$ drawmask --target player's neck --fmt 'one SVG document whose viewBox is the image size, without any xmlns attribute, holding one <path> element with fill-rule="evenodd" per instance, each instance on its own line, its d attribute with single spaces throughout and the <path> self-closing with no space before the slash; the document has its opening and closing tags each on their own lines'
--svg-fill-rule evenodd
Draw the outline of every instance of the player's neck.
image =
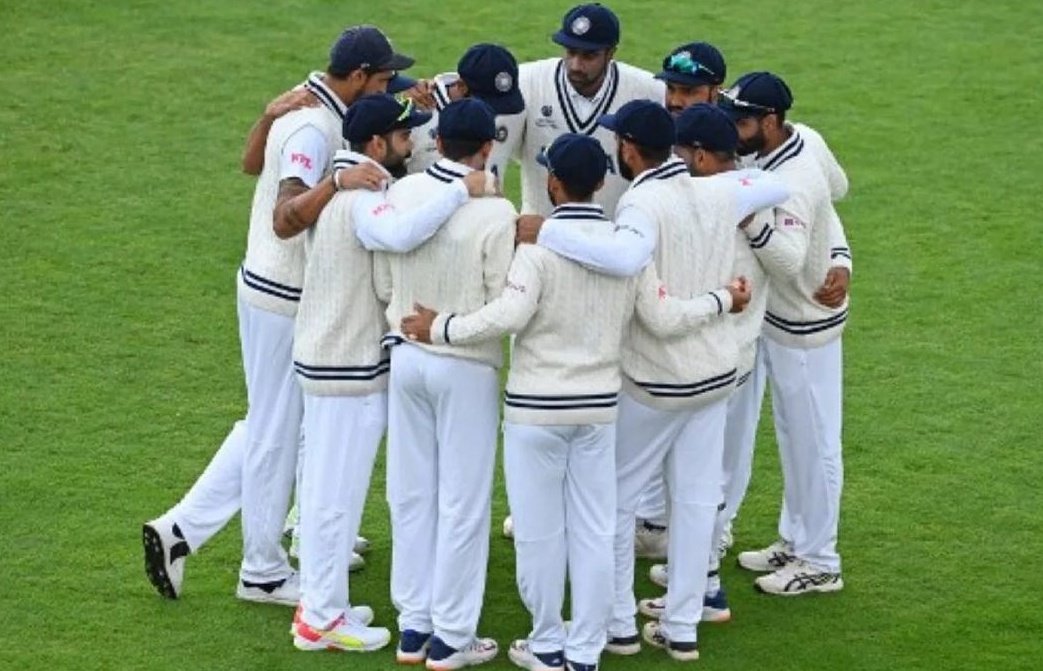
<svg viewBox="0 0 1043 671">
<path fill-rule="evenodd" d="M 575 91 L 585 98 L 592 99 L 599 93 L 608 75 L 608 69 L 607 67 L 598 79 L 583 87 L 582 88 L 578 87 L 570 81 L 569 84 Z"/>
<path fill-rule="evenodd" d="M 758 157 L 762 158 L 771 154 L 788 141 L 792 134 L 792 130 L 787 126 L 783 126 L 777 133 L 767 137 L 764 149 L 758 153 Z"/>
</svg>

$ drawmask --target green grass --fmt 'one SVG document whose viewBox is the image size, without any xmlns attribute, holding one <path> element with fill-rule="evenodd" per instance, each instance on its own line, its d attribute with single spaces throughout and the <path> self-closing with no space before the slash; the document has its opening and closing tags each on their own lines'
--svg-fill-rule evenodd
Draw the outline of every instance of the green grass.
<svg viewBox="0 0 1043 671">
<path fill-rule="evenodd" d="M 549 39 L 568 3 L 531 0 L 512 2 L 138 2 L 0 3 L 0 222 L 2 371 L 0 401 L 0 668 L 392 668 L 390 652 L 358 657 L 295 654 L 286 633 L 289 610 L 247 605 L 233 599 L 240 539 L 234 524 L 189 561 L 184 599 L 170 603 L 156 597 L 141 571 L 139 524 L 173 504 L 197 476 L 243 407 L 232 275 L 242 255 L 252 181 L 236 171 L 243 137 L 265 101 L 323 63 L 328 44 L 343 25 L 367 20 L 384 26 L 402 50 L 417 57 L 419 75 L 451 69 L 466 46 L 476 41 L 503 41 L 524 61 L 557 53 Z M 725 568 L 736 620 L 723 627 L 701 627 L 702 669 L 1037 668 L 1043 619 L 1037 566 L 1043 538 L 1040 303 L 1034 282 L 1043 262 L 1043 228 L 1037 220 L 1041 155 L 1043 11 L 1029 0 L 845 3 L 805 0 L 703 6 L 698 3 L 615 1 L 624 28 L 620 59 L 651 69 L 676 44 L 699 38 L 715 42 L 728 56 L 730 79 L 748 70 L 771 69 L 785 76 L 797 96 L 793 115 L 824 132 L 848 170 L 853 189 L 840 207 L 856 257 L 853 317 L 846 334 L 845 454 L 847 470 L 841 537 L 847 588 L 840 596 L 781 601 L 754 594 L 748 574 Z M 527 617 L 515 592 L 512 546 L 494 535 L 482 631 L 505 644 L 527 631 Z M 770 429 L 762 424 L 753 488 L 736 530 L 740 548 L 772 541 L 779 490 L 778 464 Z M 387 515 L 379 463 L 363 528 L 376 545 L 352 592 L 389 624 Z M 671 668 L 665 657 L 647 650 L 634 660 L 606 658 L 605 669 Z M 505 511 L 501 482 L 493 505 L 496 519 Z M 656 593 L 642 577 L 639 593 Z"/>
</svg>

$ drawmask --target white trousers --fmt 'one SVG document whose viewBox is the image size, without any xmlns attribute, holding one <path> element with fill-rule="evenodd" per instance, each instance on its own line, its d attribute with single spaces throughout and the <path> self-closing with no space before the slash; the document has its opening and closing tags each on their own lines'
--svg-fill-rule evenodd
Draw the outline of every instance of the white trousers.
<svg viewBox="0 0 1043 671">
<path fill-rule="evenodd" d="M 840 572 L 840 558 L 836 550 L 843 477 L 841 450 L 842 410 L 842 347 L 840 338 L 820 347 L 811 349 L 791 348 L 763 338 L 765 366 L 771 384 L 773 413 L 784 483 L 783 503 L 779 526 L 780 537 L 793 542 L 795 555 L 818 569 Z"/>
<path fill-rule="evenodd" d="M 641 493 L 636 514 L 637 519 L 644 520 L 660 526 L 668 526 L 669 520 L 669 513 L 667 499 L 666 477 L 663 468 L 659 468 L 653 475 L 651 480 Z"/>
<path fill-rule="evenodd" d="M 695 642 L 707 579 L 709 553 L 717 510 L 722 497 L 722 453 L 727 400 L 723 399 L 696 410 L 664 411 L 643 405 L 624 392 L 621 396 L 617 429 L 617 511 L 615 545 L 615 601 L 609 633 L 612 637 L 636 635 L 634 586 L 634 535 L 635 513 L 641 493 L 659 466 L 664 463 L 670 504 L 670 534 L 668 550 L 669 580 L 665 612 L 661 620 L 665 635 L 672 641 Z"/>
<path fill-rule="evenodd" d="M 318 396 L 305 394 L 304 431 L 306 456 L 303 467 L 300 494 L 300 563 L 302 618 L 311 626 L 326 628 L 350 608 L 350 596 L 347 579 L 350 555 L 359 526 L 375 458 L 387 421 L 387 396 L 384 391 L 362 396 Z"/>
<path fill-rule="evenodd" d="M 504 462 L 508 499 L 513 516 L 517 583 L 522 600 L 532 616 L 533 624 L 528 643 L 535 653 L 551 653 L 562 650 L 570 661 L 596 665 L 606 642 L 606 632 L 612 611 L 613 551 L 616 509 L 615 424 L 550 426 L 504 423 Z M 566 632 L 562 616 L 567 571 L 570 584 L 571 624 Z"/>
<path fill-rule="evenodd" d="M 387 493 L 392 525 L 391 597 L 398 613 L 399 629 L 432 632 L 453 648 L 463 647 L 475 638 L 484 593 L 490 532 L 491 492 L 497 444 L 499 409 L 499 382 L 496 368 L 461 358 L 433 354 L 409 343 L 393 347 L 389 395 L 389 416 L 387 466 Z"/>
<path fill-rule="evenodd" d="M 240 574 L 242 581 L 269 582 L 286 578 L 292 571 L 281 543 L 281 534 L 293 483 L 303 403 L 292 365 L 294 319 L 253 307 L 239 298 L 238 309 L 240 338 L 249 410 L 245 420 L 236 424 L 206 469 L 184 498 L 169 514 L 179 525 L 194 552 L 242 509 L 243 559 Z"/>
</svg>

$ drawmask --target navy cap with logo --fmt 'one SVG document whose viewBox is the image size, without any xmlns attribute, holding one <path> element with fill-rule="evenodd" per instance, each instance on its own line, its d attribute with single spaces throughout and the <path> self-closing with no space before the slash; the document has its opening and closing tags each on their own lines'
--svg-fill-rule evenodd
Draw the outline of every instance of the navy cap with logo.
<svg viewBox="0 0 1043 671">
<path fill-rule="evenodd" d="M 563 182 L 568 190 L 583 193 L 592 192 L 605 177 L 608 165 L 608 159 L 600 143 L 591 136 L 571 133 L 566 133 L 556 138 L 552 144 L 537 155 L 537 162 L 547 168 L 549 172 Z"/>
<path fill-rule="evenodd" d="M 586 51 L 596 51 L 616 47 L 620 38 L 620 26 L 618 18 L 609 8 L 597 3 L 579 5 L 569 10 L 564 16 L 561 29 L 552 35 L 552 40 L 565 48 Z"/>
<path fill-rule="evenodd" d="M 743 75 L 729 88 L 721 91 L 717 104 L 734 119 L 752 116 L 763 116 L 786 111 L 792 106 L 793 97 L 789 88 L 781 78 L 771 72 L 754 72 Z"/>
<path fill-rule="evenodd" d="M 449 104 L 439 112 L 437 133 L 441 139 L 486 142 L 494 139 L 496 134 L 495 117 L 495 111 L 483 100 L 476 98 L 465 98 Z"/>
<path fill-rule="evenodd" d="M 400 100 L 390 94 L 380 93 L 365 96 L 357 100 L 348 108 L 343 121 L 343 136 L 349 143 L 363 143 L 369 141 L 374 135 L 383 135 L 394 130 L 413 128 L 427 123 L 433 117 L 430 113 L 418 111 L 410 100 Z"/>
<path fill-rule="evenodd" d="M 386 92 L 392 94 L 400 93 L 408 90 L 412 88 L 417 84 L 416 80 L 404 75 L 397 73 L 388 81 Z"/>
<path fill-rule="evenodd" d="M 688 86 L 719 85 L 724 82 L 726 75 L 726 65 L 723 56 L 719 50 L 711 44 L 703 42 L 694 42 L 677 47 L 663 60 L 662 69 L 655 77 L 668 82 Z"/>
<path fill-rule="evenodd" d="M 676 133 L 673 119 L 669 112 L 660 104 L 649 100 L 634 100 L 620 107 L 615 114 L 604 115 L 597 121 L 600 125 L 613 131 L 618 135 L 641 146 L 656 149 L 669 148 L 675 144 Z"/>
<path fill-rule="evenodd" d="M 724 110 L 710 103 L 700 103 L 685 109 L 675 120 L 677 139 L 677 145 L 683 145 L 706 149 L 710 151 L 735 154 L 739 140 L 737 128 L 731 118 Z"/>
<path fill-rule="evenodd" d="M 330 53 L 329 73 L 335 76 L 342 77 L 357 69 L 361 69 L 368 72 L 387 71 L 395 71 L 410 68 L 414 63 L 414 59 L 395 52 L 388 38 L 376 26 L 366 25 L 349 27 L 341 34 L 331 48 Z"/>
<path fill-rule="evenodd" d="M 468 49 L 458 63 L 457 72 L 469 89 L 470 94 L 485 101 L 499 114 L 509 115 L 522 112 L 525 106 L 518 84 L 518 65 L 512 54 L 504 47 L 493 44 L 476 44 Z"/>
</svg>

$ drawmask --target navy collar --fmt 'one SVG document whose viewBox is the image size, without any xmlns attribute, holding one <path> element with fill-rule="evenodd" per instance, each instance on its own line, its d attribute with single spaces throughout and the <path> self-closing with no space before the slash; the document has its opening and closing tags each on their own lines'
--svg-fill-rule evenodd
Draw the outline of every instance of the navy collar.
<svg viewBox="0 0 1043 671">
<path fill-rule="evenodd" d="M 756 165 L 766 171 L 773 171 L 777 169 L 782 165 L 801 153 L 804 147 L 804 141 L 799 132 L 791 126 L 786 125 L 792 132 L 791 136 L 779 147 L 770 154 L 763 157 L 759 157 L 756 161 Z"/>
<path fill-rule="evenodd" d="M 551 214 L 549 218 L 559 220 L 602 220 L 607 221 L 602 206 L 595 203 L 566 203 L 556 207 Z"/>
<path fill-rule="evenodd" d="M 441 158 L 429 167 L 425 172 L 430 176 L 442 182 L 449 183 L 457 179 L 462 178 L 474 170 L 472 168 L 446 158 Z"/>
<path fill-rule="evenodd" d="M 679 175 L 690 176 L 687 167 L 683 160 L 676 156 L 672 156 L 668 160 L 661 165 L 643 172 L 635 178 L 629 189 L 633 189 L 648 181 L 653 179 L 664 180 L 672 178 Z"/>
<path fill-rule="evenodd" d="M 615 61 L 610 62 L 605 82 L 597 95 L 602 95 L 602 99 L 595 107 L 591 115 L 585 120 L 580 118 L 574 107 L 571 94 L 574 90 L 566 75 L 564 60 L 559 60 L 555 75 L 555 84 L 558 100 L 570 132 L 591 135 L 597 130 L 600 117 L 608 113 L 615 99 L 619 84 L 618 66 Z"/>
<path fill-rule="evenodd" d="M 324 73 L 316 71 L 310 74 L 304 84 L 304 87 L 317 97 L 320 102 L 328 109 L 342 119 L 345 115 L 347 107 L 337 94 L 330 89 L 323 80 Z"/>
</svg>

